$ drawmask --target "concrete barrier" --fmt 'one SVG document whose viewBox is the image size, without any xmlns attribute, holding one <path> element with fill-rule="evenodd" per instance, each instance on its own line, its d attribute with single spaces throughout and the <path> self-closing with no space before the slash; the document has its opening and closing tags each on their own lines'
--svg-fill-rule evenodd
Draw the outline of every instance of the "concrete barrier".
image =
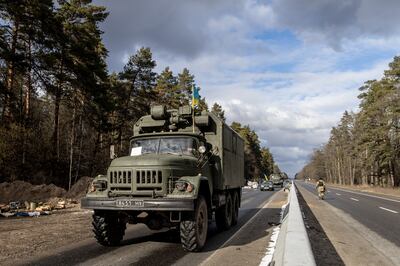
<svg viewBox="0 0 400 266">
<path fill-rule="evenodd" d="M 311 266 L 316 265 L 309 240 L 304 223 L 296 193 L 296 189 L 293 183 L 289 193 L 289 203 L 283 212 L 281 226 L 276 245 L 274 254 L 270 265 L 280 266 L 281 265 L 291 266 L 304 265 Z"/>
</svg>

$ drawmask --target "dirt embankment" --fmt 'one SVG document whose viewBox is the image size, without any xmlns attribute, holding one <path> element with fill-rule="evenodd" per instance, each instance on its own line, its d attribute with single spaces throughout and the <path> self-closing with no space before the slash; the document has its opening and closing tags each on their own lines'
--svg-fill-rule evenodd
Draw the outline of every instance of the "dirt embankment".
<svg viewBox="0 0 400 266">
<path fill-rule="evenodd" d="M 87 177 L 82 177 L 78 182 L 74 184 L 68 192 L 64 189 L 53 184 L 45 185 L 33 185 L 27 182 L 23 181 L 15 181 L 10 183 L 8 182 L 0 183 L 0 203 L 8 204 L 9 202 L 14 201 L 24 202 L 25 201 L 44 202 L 49 200 L 53 198 L 61 198 L 78 199 L 82 198 L 85 194 L 89 185 L 93 178 Z"/>
</svg>

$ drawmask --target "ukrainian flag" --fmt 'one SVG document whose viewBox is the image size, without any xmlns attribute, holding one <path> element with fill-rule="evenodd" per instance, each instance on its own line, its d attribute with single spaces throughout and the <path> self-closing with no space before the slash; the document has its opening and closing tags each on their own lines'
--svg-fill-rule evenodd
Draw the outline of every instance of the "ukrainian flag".
<svg viewBox="0 0 400 266">
<path fill-rule="evenodd" d="M 194 108 L 198 106 L 199 105 L 200 97 L 199 92 L 199 88 L 194 85 L 193 87 L 192 102 L 192 108 Z"/>
</svg>

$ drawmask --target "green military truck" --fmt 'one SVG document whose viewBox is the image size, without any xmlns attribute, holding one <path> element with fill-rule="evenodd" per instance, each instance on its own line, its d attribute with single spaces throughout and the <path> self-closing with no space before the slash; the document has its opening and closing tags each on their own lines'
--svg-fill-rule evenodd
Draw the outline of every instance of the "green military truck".
<svg viewBox="0 0 400 266">
<path fill-rule="evenodd" d="M 189 106 L 183 106 L 178 109 L 168 110 L 163 106 L 152 106 L 150 115 L 143 116 L 134 125 L 133 136 L 130 141 L 130 150 L 127 156 L 113 159 L 109 167 L 106 175 L 100 175 L 95 178 L 86 196 L 80 201 L 83 208 L 94 209 L 93 222 L 95 237 L 100 244 L 107 246 L 118 245 L 123 238 L 127 223 L 145 223 L 150 229 L 157 230 L 164 228 L 179 228 L 182 247 L 189 251 L 200 251 L 204 245 L 207 237 L 208 223 L 214 212 L 217 228 L 224 230 L 237 223 L 239 209 L 241 202 L 241 188 L 244 184 L 244 141 L 240 136 L 213 113 L 203 111 L 198 113 Z"/>
<path fill-rule="evenodd" d="M 283 187 L 283 178 L 281 174 L 275 174 L 277 173 L 270 175 L 270 180 L 272 181 L 274 186 L 278 186 Z"/>
</svg>

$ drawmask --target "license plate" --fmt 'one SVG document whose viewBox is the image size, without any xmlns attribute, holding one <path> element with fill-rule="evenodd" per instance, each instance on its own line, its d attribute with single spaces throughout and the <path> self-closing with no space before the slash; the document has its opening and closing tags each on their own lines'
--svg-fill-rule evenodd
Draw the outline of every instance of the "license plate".
<svg viewBox="0 0 400 266">
<path fill-rule="evenodd" d="M 139 200 L 117 200 L 116 202 L 116 206 L 119 207 L 142 207 L 144 206 L 144 202 Z"/>
</svg>

